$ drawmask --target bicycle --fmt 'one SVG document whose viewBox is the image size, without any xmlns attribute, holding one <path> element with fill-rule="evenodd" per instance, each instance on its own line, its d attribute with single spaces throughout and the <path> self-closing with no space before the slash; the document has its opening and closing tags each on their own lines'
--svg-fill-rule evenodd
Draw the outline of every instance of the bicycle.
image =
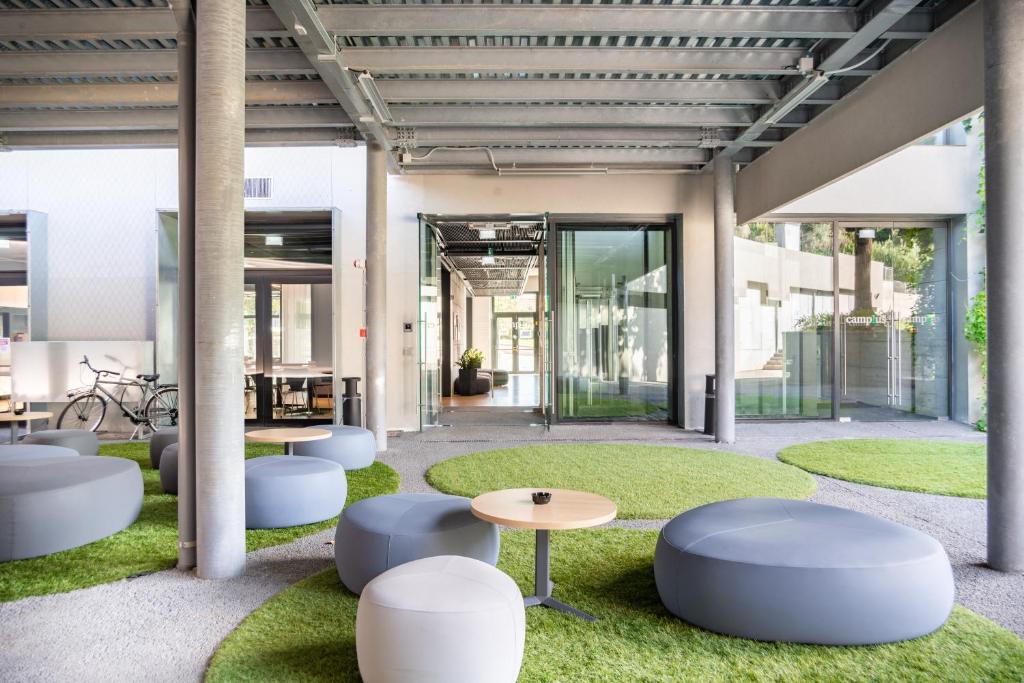
<svg viewBox="0 0 1024 683">
<path fill-rule="evenodd" d="M 57 421 L 57 429 L 83 429 L 96 432 L 105 417 L 108 403 L 112 402 L 120 408 L 123 415 L 136 426 L 130 439 L 134 439 L 141 430 L 155 431 L 160 428 L 177 426 L 178 412 L 178 388 L 174 385 L 158 385 L 159 374 L 138 374 L 134 380 L 124 378 L 122 373 L 106 370 L 98 370 L 91 365 L 87 356 L 79 363 L 96 375 L 92 385 L 68 392 L 69 403 L 61 412 Z M 127 393 L 134 389 L 138 389 L 141 395 L 137 403 L 125 400 Z M 117 379 L 103 379 L 112 376 Z"/>
</svg>

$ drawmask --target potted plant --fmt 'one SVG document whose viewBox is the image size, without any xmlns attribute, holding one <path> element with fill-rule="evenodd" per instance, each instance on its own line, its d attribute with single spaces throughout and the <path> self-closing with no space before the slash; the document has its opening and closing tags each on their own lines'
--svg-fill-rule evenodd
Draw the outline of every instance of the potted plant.
<svg viewBox="0 0 1024 683">
<path fill-rule="evenodd" d="M 465 350 L 455 364 L 460 368 L 458 380 L 459 385 L 466 394 L 472 393 L 477 377 L 477 371 L 482 365 L 484 355 L 482 351 L 476 348 L 470 347 Z"/>
</svg>

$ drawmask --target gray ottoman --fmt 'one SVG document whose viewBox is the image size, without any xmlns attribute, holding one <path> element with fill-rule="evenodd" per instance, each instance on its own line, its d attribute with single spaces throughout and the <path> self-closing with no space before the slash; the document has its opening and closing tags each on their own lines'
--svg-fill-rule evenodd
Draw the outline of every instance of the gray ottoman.
<svg viewBox="0 0 1024 683">
<path fill-rule="evenodd" d="M 178 449 L 179 447 L 177 443 L 172 443 L 166 446 L 159 458 L 159 471 L 161 487 L 164 492 L 170 494 L 177 495 L 178 491 Z"/>
<path fill-rule="evenodd" d="M 49 457 L 8 458 L 0 460 L 0 562 L 45 555 L 73 548 L 102 539 L 127 527 L 135 521 L 142 507 L 143 483 L 140 469 L 136 462 L 122 458 L 91 456 L 69 457 Z"/>
<path fill-rule="evenodd" d="M 455 555 L 473 558 L 493 565 L 497 563 L 500 541 L 498 527 L 472 515 L 469 498 L 439 494 L 393 494 L 366 499 L 353 504 L 343 512 L 335 537 L 335 559 L 341 581 L 353 593 L 359 594 L 368 582 L 390 568 L 418 559 L 442 555 Z"/>
<path fill-rule="evenodd" d="M 332 432 L 331 438 L 313 441 L 297 442 L 293 445 L 294 455 L 321 458 L 333 461 L 343 466 L 345 470 L 353 470 L 365 468 L 373 464 L 376 453 L 376 443 L 372 432 L 361 427 L 332 425 L 318 425 L 308 429 L 325 429 Z"/>
<path fill-rule="evenodd" d="M 178 428 L 165 428 L 154 432 L 150 439 L 149 446 L 149 451 L 152 468 L 157 469 L 160 467 L 160 458 L 167 446 L 177 443 L 178 439 Z"/>
<path fill-rule="evenodd" d="M 679 515 L 663 528 L 657 544 L 654 567 L 657 589 L 666 608 L 677 617 L 711 631 L 758 640 L 837 645 L 867 645 L 910 639 L 931 633 L 944 624 L 953 606 L 954 588 L 951 568 L 943 547 L 935 539 L 908 527 L 846 509 L 801 501 L 766 498 L 752 498 L 708 504 Z"/>
<path fill-rule="evenodd" d="M 20 459 L 46 458 L 61 457 L 78 457 L 80 454 L 75 450 L 66 447 L 35 444 L 26 444 L 21 443 L 14 445 L 0 445 L 0 461 Z"/>
<path fill-rule="evenodd" d="M 344 505 L 347 494 L 347 482 L 344 469 L 334 462 L 317 458 L 290 456 L 263 456 L 245 461 L 245 489 L 246 527 L 252 529 L 278 528 L 302 525 L 322 521 L 338 516 Z"/>
<path fill-rule="evenodd" d="M 26 435 L 20 443 L 25 444 L 49 445 L 66 447 L 75 450 L 81 455 L 97 455 L 99 444 L 95 433 L 87 430 L 66 429 L 58 430 L 43 430 Z"/>
</svg>

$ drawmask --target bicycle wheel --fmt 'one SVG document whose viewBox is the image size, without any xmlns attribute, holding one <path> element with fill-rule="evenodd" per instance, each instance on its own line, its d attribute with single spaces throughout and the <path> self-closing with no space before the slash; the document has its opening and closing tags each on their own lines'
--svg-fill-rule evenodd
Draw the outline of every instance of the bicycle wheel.
<svg viewBox="0 0 1024 683">
<path fill-rule="evenodd" d="M 79 396 L 72 400 L 61 412 L 57 421 L 57 429 L 81 429 L 95 432 L 103 421 L 107 405 L 107 400 L 95 393 L 87 393 Z"/>
<path fill-rule="evenodd" d="M 150 425 L 153 430 L 169 427 L 176 427 L 178 423 L 178 389 L 174 387 L 165 387 L 157 391 L 147 402 L 144 409 L 144 415 L 148 420 Z"/>
</svg>

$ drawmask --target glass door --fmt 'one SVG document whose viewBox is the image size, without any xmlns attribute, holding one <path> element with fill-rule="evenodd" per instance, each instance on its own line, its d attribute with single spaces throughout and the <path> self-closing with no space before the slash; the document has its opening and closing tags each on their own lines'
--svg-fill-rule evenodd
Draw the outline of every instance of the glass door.
<svg viewBox="0 0 1024 683">
<path fill-rule="evenodd" d="M 668 421 L 670 402 L 672 300 L 671 231 L 664 225 L 588 226 L 559 226 L 557 231 L 556 296 L 557 411 L 560 419 L 617 418 Z"/>
<path fill-rule="evenodd" d="M 949 337 L 947 311 L 947 231 L 945 227 L 915 227 L 883 223 L 841 227 L 839 235 L 839 364 L 840 418 L 863 420 L 932 419 L 949 415 Z"/>
<path fill-rule="evenodd" d="M 515 316 L 515 373 L 536 373 L 536 338 L 535 331 L 537 326 L 536 319 L 532 316 Z"/>
<path fill-rule="evenodd" d="M 507 313 L 494 315 L 494 356 L 496 369 L 506 371 L 513 374 L 531 374 L 537 372 L 536 353 L 536 334 L 537 322 L 535 313 Z"/>
<path fill-rule="evenodd" d="M 247 418 L 263 423 L 283 421 L 331 421 L 334 414 L 333 380 L 332 290 L 330 274 L 284 274 L 251 272 L 246 275 L 244 314 L 245 404 Z"/>
<path fill-rule="evenodd" d="M 433 227 L 421 217 L 420 222 L 420 283 L 419 325 L 420 329 L 419 364 L 420 428 L 440 425 L 441 405 L 441 367 L 442 363 L 441 342 L 441 266 L 437 239 Z"/>
<path fill-rule="evenodd" d="M 515 372 L 516 360 L 516 346 L 515 315 L 495 315 L 494 320 L 494 351 L 495 369 L 510 372 Z"/>
</svg>

